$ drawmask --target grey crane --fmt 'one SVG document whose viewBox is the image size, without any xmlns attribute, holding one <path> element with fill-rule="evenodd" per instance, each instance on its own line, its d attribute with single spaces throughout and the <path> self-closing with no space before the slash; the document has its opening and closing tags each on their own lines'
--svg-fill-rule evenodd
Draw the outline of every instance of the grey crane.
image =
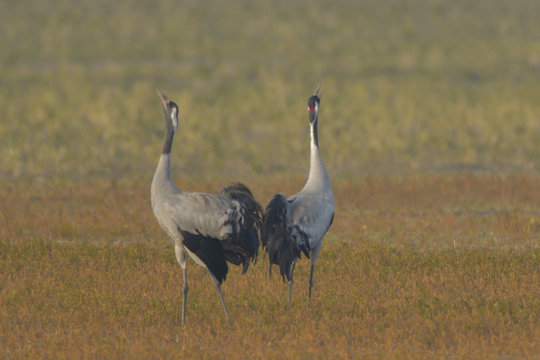
<svg viewBox="0 0 540 360">
<path fill-rule="evenodd" d="M 166 129 L 162 152 L 151 184 L 151 205 L 157 221 L 174 242 L 176 258 L 183 272 L 183 290 L 182 327 L 185 323 L 188 286 L 186 269 L 188 256 L 192 258 L 195 262 L 208 270 L 218 294 L 227 319 L 231 321 L 220 285 L 226 278 L 228 271 L 227 261 L 236 265 L 243 264 L 243 274 L 247 271 L 250 261 L 255 261 L 258 253 L 259 243 L 259 233 L 261 226 L 262 208 L 254 198 L 251 192 L 245 185 L 238 183 L 226 187 L 218 194 L 213 194 L 181 191 L 172 182 L 170 170 L 170 160 L 173 137 L 178 127 L 179 106 L 157 90 L 161 99 Z"/>
<path fill-rule="evenodd" d="M 309 259 L 311 253 L 311 266 L 309 278 L 309 298 L 311 298 L 314 268 L 320 252 L 323 238 L 333 222 L 334 214 L 334 201 L 329 177 L 320 155 L 318 139 L 318 118 L 320 101 L 319 86 L 314 93 L 308 100 L 308 113 L 311 139 L 310 146 L 310 167 L 307 181 L 300 192 L 287 198 L 282 194 L 275 194 L 267 206 L 263 218 L 263 228 L 261 241 L 269 256 L 270 266 L 270 275 L 273 263 L 279 266 L 283 281 L 287 277 L 289 288 L 288 303 L 290 307 L 292 297 L 294 268 L 297 262 L 303 252 Z"/>
</svg>

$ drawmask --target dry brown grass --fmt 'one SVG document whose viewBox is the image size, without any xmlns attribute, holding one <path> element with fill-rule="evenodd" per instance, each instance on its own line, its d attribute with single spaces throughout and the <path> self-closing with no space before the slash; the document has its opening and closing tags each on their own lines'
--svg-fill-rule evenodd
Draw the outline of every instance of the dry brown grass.
<svg viewBox="0 0 540 360">
<path fill-rule="evenodd" d="M 526 176 L 502 177 L 454 177 L 380 178 L 334 181 L 337 217 L 317 266 L 313 301 L 307 302 L 307 261 L 302 261 L 297 268 L 297 284 L 292 309 L 286 310 L 286 287 L 277 277 L 267 279 L 267 260 L 262 254 L 257 264 L 242 277 L 238 268 L 232 269 L 223 287 L 233 323 L 226 322 L 208 275 L 192 262 L 189 267 L 190 289 L 186 329 L 180 328 L 181 274 L 166 235 L 161 231 L 150 213 L 148 182 L 118 182 L 100 181 L 59 185 L 2 184 L 0 194 L 0 358 L 285 358 L 537 358 L 540 354 L 537 338 L 540 334 L 539 268 L 540 212 L 540 178 Z M 290 194 L 301 185 L 302 179 L 273 179 L 262 183 L 248 182 L 261 202 L 266 202 L 277 188 Z M 218 181 L 192 182 L 178 184 L 188 189 L 218 190 Z"/>
</svg>

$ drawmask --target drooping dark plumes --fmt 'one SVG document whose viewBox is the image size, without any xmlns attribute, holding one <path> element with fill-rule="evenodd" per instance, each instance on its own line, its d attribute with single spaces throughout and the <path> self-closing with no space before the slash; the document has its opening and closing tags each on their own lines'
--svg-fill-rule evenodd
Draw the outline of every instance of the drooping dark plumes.
<svg viewBox="0 0 540 360">
<path fill-rule="evenodd" d="M 223 250 L 227 261 L 237 265 L 243 264 L 243 274 L 247 271 L 250 261 L 256 262 L 259 246 L 259 236 L 262 226 L 262 207 L 255 199 L 252 193 L 247 186 L 241 183 L 236 183 L 222 189 L 220 194 L 227 196 L 240 203 L 241 221 L 236 231 L 236 236 L 232 236 L 230 239 L 223 242 Z"/>
<path fill-rule="evenodd" d="M 214 238 L 200 234 L 201 233 L 194 234 L 186 231 L 182 231 L 179 229 L 182 235 L 184 245 L 204 263 L 210 272 L 220 284 L 225 280 L 228 272 L 228 267 L 224 257 L 222 256 L 224 250 L 220 241 Z"/>
<path fill-rule="evenodd" d="M 281 194 L 276 194 L 269 203 L 266 209 L 263 219 L 263 227 L 261 240 L 263 247 L 265 247 L 269 257 L 270 266 L 269 271 L 271 275 L 272 264 L 279 265 L 280 270 L 283 280 L 290 280 L 291 275 L 290 270 L 292 265 L 296 259 L 301 257 L 302 251 L 309 259 L 309 253 L 310 249 L 307 235 L 299 227 L 288 224 L 288 200 Z"/>
</svg>

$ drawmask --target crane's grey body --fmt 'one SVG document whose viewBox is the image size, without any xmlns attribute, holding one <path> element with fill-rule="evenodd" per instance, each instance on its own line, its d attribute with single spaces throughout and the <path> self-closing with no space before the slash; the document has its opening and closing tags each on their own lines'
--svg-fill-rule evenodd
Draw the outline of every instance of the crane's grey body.
<svg viewBox="0 0 540 360">
<path fill-rule="evenodd" d="M 177 229 L 195 234 L 199 233 L 222 241 L 227 239 L 235 233 L 239 229 L 232 226 L 238 227 L 242 208 L 239 202 L 222 195 L 192 192 L 184 192 L 180 190 L 168 179 L 163 180 L 161 175 L 156 172 L 152 185 L 151 194 L 153 212 L 160 224 L 176 243 L 182 243 L 181 233 Z M 161 155 L 159 170 L 162 162 L 168 163 L 167 155 Z"/>
<path fill-rule="evenodd" d="M 172 181 L 170 171 L 170 154 L 174 133 L 178 124 L 177 116 L 178 110 L 177 106 L 158 91 L 162 100 L 166 124 L 166 134 L 163 149 L 151 184 L 151 202 L 154 215 L 161 226 L 174 241 L 176 258 L 183 272 L 184 287 L 183 292 L 182 325 L 184 324 L 188 289 L 186 270 L 188 257 L 207 269 L 213 280 L 227 319 L 229 316 L 221 289 L 221 283 L 225 280 L 228 270 L 226 260 L 237 265 L 243 264 L 243 271 L 247 271 L 250 261 L 256 259 L 259 244 L 258 231 L 260 224 L 261 209 L 246 186 L 238 183 L 225 188 L 218 194 L 184 192 L 177 188 Z"/>
<path fill-rule="evenodd" d="M 323 238 L 333 222 L 334 212 L 334 200 L 329 177 L 321 157 L 318 142 L 318 106 L 320 100 L 317 96 L 318 88 L 315 95 L 311 97 L 308 106 L 310 118 L 311 140 L 310 170 L 306 184 L 301 191 L 287 199 L 281 194 L 276 194 L 267 207 L 265 212 L 263 236 L 262 241 L 268 252 L 270 261 L 270 270 L 273 263 L 279 265 L 283 279 L 287 278 L 289 282 L 289 292 L 288 303 L 291 303 L 293 283 L 293 277 L 295 265 L 303 252 L 307 257 L 311 256 L 311 268 L 309 280 L 309 297 L 311 297 L 311 291 L 313 283 L 313 271 L 320 252 Z"/>
<path fill-rule="evenodd" d="M 308 237 L 310 248 L 313 253 L 311 259 L 315 263 L 324 236 L 328 230 L 331 224 L 334 212 L 334 201 L 329 177 L 322 161 L 318 147 L 312 140 L 311 148 L 310 172 L 306 183 L 303 189 L 298 193 L 288 198 L 290 217 L 290 223 L 299 227 Z"/>
</svg>

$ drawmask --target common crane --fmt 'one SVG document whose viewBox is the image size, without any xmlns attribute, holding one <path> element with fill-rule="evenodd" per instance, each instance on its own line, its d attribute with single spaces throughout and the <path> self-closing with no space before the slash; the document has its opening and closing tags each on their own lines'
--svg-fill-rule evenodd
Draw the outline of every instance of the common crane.
<svg viewBox="0 0 540 360">
<path fill-rule="evenodd" d="M 334 201 L 329 177 L 321 158 L 318 140 L 318 118 L 320 101 L 319 86 L 314 93 L 308 100 L 308 113 L 311 139 L 310 146 L 310 167 L 307 181 L 300 192 L 287 198 L 282 194 L 276 194 L 267 205 L 263 219 L 262 243 L 269 256 L 270 266 L 269 271 L 271 275 L 272 264 L 278 265 L 284 282 L 287 277 L 289 287 L 288 300 L 288 305 L 291 305 L 293 286 L 293 278 L 295 265 L 303 252 L 309 259 L 311 253 L 311 266 L 309 278 L 309 298 L 311 298 L 314 268 L 321 249 L 322 239 L 332 224 L 334 215 Z"/>
<path fill-rule="evenodd" d="M 259 243 L 259 231 L 261 227 L 262 208 L 254 198 L 250 190 L 243 184 L 237 183 L 225 188 L 218 194 L 213 194 L 182 191 L 175 186 L 171 178 L 170 167 L 171 149 L 174 135 L 178 127 L 179 106 L 157 90 L 161 99 L 166 131 L 161 155 L 151 184 L 151 205 L 157 221 L 174 242 L 176 258 L 183 272 L 183 288 L 182 327 L 185 323 L 188 286 L 186 268 L 189 255 L 195 262 L 208 270 L 218 294 L 227 319 L 230 320 L 220 284 L 226 279 L 228 268 L 227 261 L 236 265 L 243 264 L 243 274 L 247 271 L 250 261 L 255 261 L 258 253 Z"/>
</svg>

